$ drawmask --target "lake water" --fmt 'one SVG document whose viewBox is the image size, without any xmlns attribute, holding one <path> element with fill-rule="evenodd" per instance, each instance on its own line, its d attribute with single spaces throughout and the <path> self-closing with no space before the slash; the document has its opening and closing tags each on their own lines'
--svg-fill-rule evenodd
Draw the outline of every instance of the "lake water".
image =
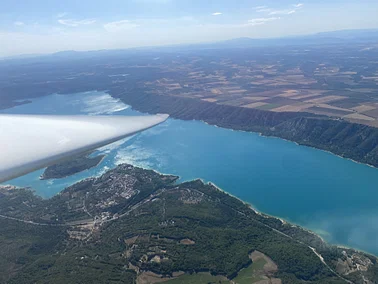
<svg viewBox="0 0 378 284">
<path fill-rule="evenodd" d="M 45 181 L 38 180 L 42 170 L 8 182 L 14 185 L 33 188 L 40 196 L 49 197 L 57 193 L 67 186 L 86 177 L 99 175 L 121 163 L 127 163 L 156 170 L 160 172 L 178 175 L 184 180 L 200 178 L 214 183 L 226 191 L 253 205 L 258 210 L 287 220 L 313 230 L 330 242 L 358 248 L 378 255 L 378 170 L 364 165 L 353 162 L 319 150 L 301 146 L 279 139 L 262 137 L 257 134 L 234 131 L 211 126 L 199 121 L 183 121 L 170 119 L 163 124 L 135 136 L 101 149 L 94 154 L 104 153 L 108 155 L 99 166 L 89 170 L 64 179 Z M 2 113 L 46 114 L 77 114 L 142 115 L 104 92 L 87 92 L 69 95 L 53 95 L 33 100 L 33 103 L 2 111 Z"/>
</svg>

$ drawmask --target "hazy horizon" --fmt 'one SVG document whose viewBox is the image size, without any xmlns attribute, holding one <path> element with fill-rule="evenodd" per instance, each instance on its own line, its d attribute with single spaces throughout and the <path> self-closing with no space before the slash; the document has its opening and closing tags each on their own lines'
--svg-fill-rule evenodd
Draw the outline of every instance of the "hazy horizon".
<svg viewBox="0 0 378 284">
<path fill-rule="evenodd" d="M 317 0 L 291 1 L 285 0 L 278 2 L 270 0 L 259 0 L 255 1 L 241 0 L 237 2 L 226 0 L 211 1 L 187 0 L 133 0 L 127 1 L 115 0 L 106 2 L 85 0 L 78 2 L 70 0 L 64 2 L 43 0 L 31 1 L 22 0 L 15 3 L 10 0 L 0 0 L 2 10 L 0 20 L 0 57 L 6 57 L 27 54 L 45 54 L 68 50 L 83 51 L 109 49 L 124 49 L 136 47 L 159 46 L 213 42 L 243 37 L 258 38 L 275 38 L 341 30 L 364 29 L 378 29 L 378 2 L 369 0 L 355 1 L 333 0 L 329 1 Z"/>
<path fill-rule="evenodd" d="M 245 38 L 245 39 L 258 40 L 266 40 L 299 38 L 309 36 L 315 36 L 324 33 L 352 32 L 357 31 L 355 32 L 362 31 L 360 32 L 369 31 L 376 31 L 378 34 L 378 28 L 372 28 L 370 29 L 347 29 L 335 30 L 313 33 L 308 33 L 297 35 L 291 35 L 272 37 L 258 38 L 260 37 L 242 37 L 236 38 L 234 37 L 221 40 L 209 41 L 204 41 L 189 43 L 166 44 L 156 45 L 135 46 L 114 48 L 94 49 L 81 50 L 69 49 L 59 50 L 51 52 L 31 53 L 23 53 L 14 55 L 6 56 L 0 56 L 0 60 L 13 59 L 25 57 L 27 58 L 32 57 L 45 56 L 52 55 L 60 53 L 69 52 L 89 52 L 112 51 L 119 51 L 131 49 L 140 49 L 173 47 L 184 47 L 192 45 L 213 44 L 221 43 Z"/>
</svg>

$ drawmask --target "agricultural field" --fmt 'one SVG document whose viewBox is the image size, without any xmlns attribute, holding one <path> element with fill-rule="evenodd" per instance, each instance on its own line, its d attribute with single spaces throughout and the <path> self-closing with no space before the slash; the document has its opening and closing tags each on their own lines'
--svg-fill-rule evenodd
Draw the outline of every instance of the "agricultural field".
<svg viewBox="0 0 378 284">
<path fill-rule="evenodd" d="M 197 273 L 199 274 L 195 274 L 189 275 L 190 274 L 185 274 L 175 279 L 164 282 L 162 283 L 171 284 L 207 284 L 211 283 L 218 284 L 230 284 L 231 282 L 224 277 L 220 276 L 212 276 L 211 274 L 207 273 Z"/>
<path fill-rule="evenodd" d="M 373 59 L 377 54 L 377 49 L 358 46 L 347 48 L 337 46 L 330 50 L 325 47 L 315 47 L 310 50 L 291 47 L 286 47 L 279 51 L 274 49 L 269 51 L 269 56 L 260 50 L 245 50 L 243 56 L 231 52 L 225 58 L 222 53 L 210 57 L 203 54 L 183 59 L 175 59 L 160 66 L 162 78 L 152 81 L 144 82 L 145 92 L 153 94 L 198 99 L 203 101 L 217 104 L 279 112 L 304 112 L 371 126 L 378 127 L 378 63 Z M 362 64 L 367 68 L 361 68 Z"/>
</svg>

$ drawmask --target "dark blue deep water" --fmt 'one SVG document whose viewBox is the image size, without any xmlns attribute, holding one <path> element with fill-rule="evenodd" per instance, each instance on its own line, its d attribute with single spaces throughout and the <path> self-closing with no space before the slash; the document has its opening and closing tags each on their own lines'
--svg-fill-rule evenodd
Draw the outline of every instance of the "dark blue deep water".
<svg viewBox="0 0 378 284">
<path fill-rule="evenodd" d="M 226 191 L 253 205 L 258 210 L 287 220 L 313 230 L 330 242 L 358 248 L 378 255 L 378 170 L 319 150 L 301 146 L 279 139 L 262 137 L 257 134 L 234 131 L 211 126 L 199 121 L 182 121 L 169 119 L 166 123 L 128 139 L 100 149 L 97 153 L 106 153 L 107 157 L 98 167 L 61 180 L 39 181 L 42 170 L 14 180 L 10 184 L 32 187 L 40 196 L 50 197 L 69 185 L 84 178 L 100 174 L 120 163 L 127 163 L 156 170 L 160 172 L 179 175 L 182 180 L 201 178 L 207 181 L 211 181 Z M 4 113 L 53 114 L 78 114 L 141 115 L 119 101 L 102 92 L 87 92 L 70 95 L 56 95 L 35 99 L 33 103 L 2 111 Z"/>
</svg>

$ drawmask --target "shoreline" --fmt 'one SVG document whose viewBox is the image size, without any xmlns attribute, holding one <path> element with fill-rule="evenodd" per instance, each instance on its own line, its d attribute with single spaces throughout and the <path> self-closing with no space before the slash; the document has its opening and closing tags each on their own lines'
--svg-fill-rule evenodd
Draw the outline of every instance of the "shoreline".
<svg viewBox="0 0 378 284">
<path fill-rule="evenodd" d="M 210 181 L 206 182 L 204 179 L 200 178 L 189 179 L 184 181 L 181 176 L 172 174 L 162 173 L 157 170 L 144 167 L 136 165 L 125 163 L 114 165 L 114 166 L 98 176 L 92 176 L 76 181 L 68 186 L 64 188 L 53 196 L 46 198 L 39 195 L 33 188 L 27 187 L 22 187 L 16 186 L 9 184 L 1 184 L 0 188 L 9 188 L 10 190 L 25 189 L 29 190 L 35 195 L 41 198 L 46 199 L 50 199 L 56 196 L 61 194 L 66 189 L 78 183 L 88 180 L 92 179 L 96 179 L 110 171 L 115 169 L 119 166 L 124 165 L 128 165 L 145 170 L 151 171 L 157 174 L 164 176 L 173 176 L 178 178 L 171 184 L 175 184 L 178 182 L 184 183 L 187 182 L 192 182 L 198 180 L 205 184 L 211 185 L 219 191 L 227 195 L 232 198 L 234 198 L 241 202 L 245 205 L 256 214 L 264 218 L 272 218 L 280 221 L 284 225 L 288 225 L 304 231 L 320 239 L 322 243 L 336 247 L 340 249 L 351 250 L 357 253 L 361 253 L 369 255 L 373 257 L 378 258 L 378 256 L 373 253 L 359 249 L 348 246 L 344 244 L 333 244 L 327 241 L 320 235 L 310 229 L 307 228 L 302 225 L 294 223 L 295 222 L 288 221 L 281 217 L 268 214 L 264 212 L 260 211 L 256 208 L 250 203 L 230 193 L 218 186 L 214 183 Z"/>
<path fill-rule="evenodd" d="M 291 140 L 286 139 L 275 136 L 267 136 L 262 134 L 258 132 L 248 131 L 222 127 L 215 124 L 210 124 L 204 121 L 194 119 L 190 121 L 193 121 L 203 123 L 213 127 L 220 128 L 227 130 L 234 131 L 243 132 L 251 134 L 260 136 L 266 138 L 280 139 L 287 142 L 294 143 L 298 146 L 303 146 L 314 149 L 319 150 L 338 157 L 344 159 L 349 160 L 357 164 L 366 165 L 372 168 L 378 168 L 371 165 L 353 160 L 353 159 L 343 157 L 339 155 L 333 153 L 329 151 L 306 145 L 303 145 Z M 299 227 L 304 230 L 320 238 L 323 242 L 327 243 L 321 236 L 314 232 L 309 229 L 307 229 L 301 225 L 296 224 L 292 222 L 289 222 L 284 219 L 277 216 L 270 215 L 266 213 L 260 211 L 256 208 L 254 208 L 252 204 L 245 201 L 233 195 L 217 186 L 211 182 L 207 182 L 212 184 L 221 191 L 234 198 L 242 202 L 247 205 L 257 214 L 262 216 L 266 215 L 266 216 L 280 220 L 284 224 L 288 224 Z M 158 171 L 151 168 L 147 168 L 140 166 L 134 165 L 144 169 L 151 170 L 159 174 L 164 175 L 173 175 L 168 173 L 162 173 Z M 182 180 L 182 177 L 177 175 L 178 177 L 177 182 L 183 182 L 195 180 L 195 179 Z M 87 179 L 94 178 L 91 176 L 79 180 L 74 182 L 70 185 L 68 187 L 76 183 L 83 181 Z M 362 251 L 353 248 L 349 248 L 344 245 L 334 245 L 338 246 L 343 247 L 357 251 Z M 115 168 L 118 165 L 113 165 L 104 172 L 106 172 Z M 185 120 L 174 118 L 169 119 L 180 121 L 185 121 Z M 135 111 L 137 111 L 130 105 L 125 104 Z M 104 173 L 99 173 L 98 176 L 100 176 Z M 88 91 L 84 93 L 89 93 L 92 91 Z M 66 187 L 61 189 L 62 192 Z M 368 252 L 364 253 L 372 254 Z M 114 97 L 118 100 L 119 98 Z M 110 95 L 112 94 L 106 92 Z M 144 113 L 142 112 L 138 111 L 140 113 Z M 103 163 L 101 161 L 99 164 Z"/>
<path fill-rule="evenodd" d="M 47 168 L 45 168 L 45 171 L 39 176 L 39 180 L 44 181 L 48 181 L 53 180 L 51 181 L 63 179 L 73 176 L 77 174 L 83 173 L 89 171 L 89 170 L 97 167 L 105 160 L 106 156 L 105 154 L 101 154 L 94 157 L 93 158 L 97 157 L 102 156 L 101 160 L 97 163 L 97 165 L 92 166 L 85 169 L 81 171 L 73 173 L 73 174 L 66 175 L 58 178 L 44 178 L 44 174 Z M 92 154 L 90 154 L 85 158 L 87 158 Z"/>
<path fill-rule="evenodd" d="M 284 218 L 268 214 L 264 212 L 260 211 L 256 208 L 254 208 L 252 204 L 239 198 L 224 190 L 212 182 L 207 182 L 208 185 L 209 184 L 213 186 L 218 190 L 228 195 L 229 196 L 238 200 L 249 207 L 254 213 L 263 217 L 273 218 L 278 220 L 282 222 L 283 225 L 290 225 L 290 226 L 298 228 L 319 238 L 323 243 L 334 246 L 341 249 L 352 250 L 356 252 L 367 254 L 375 257 L 378 258 L 378 255 L 377 255 L 373 253 L 352 247 L 350 247 L 344 244 L 333 244 L 325 240 L 322 236 L 315 232 L 310 229 L 306 228 L 302 225 L 294 223 L 295 222 L 285 220 Z M 206 182 L 202 179 L 197 179 L 200 180 L 205 184 L 206 184 Z"/>
<path fill-rule="evenodd" d="M 304 147 L 320 151 L 330 154 L 339 158 L 347 160 L 357 164 L 367 166 L 371 168 L 376 169 L 378 170 L 378 166 L 375 166 L 370 164 L 357 161 L 351 158 L 344 157 L 340 155 L 334 153 L 328 150 L 322 149 L 316 147 L 303 144 L 287 139 L 276 136 L 271 135 L 273 136 L 264 135 L 263 133 L 259 132 L 250 131 L 234 129 L 232 128 L 227 128 L 213 124 L 210 124 L 204 121 L 200 120 L 195 120 L 195 119 L 191 121 L 196 121 L 201 122 L 209 126 L 237 132 L 248 133 L 252 133 L 264 138 L 271 139 L 277 139 L 292 143 L 298 146 Z M 169 119 L 173 119 L 173 118 L 170 117 Z M 179 119 L 175 119 L 176 120 L 181 120 Z"/>
<path fill-rule="evenodd" d="M 203 179 L 199 178 L 198 179 L 192 180 L 191 181 L 199 180 L 205 184 L 208 184 L 213 186 L 218 190 L 223 193 L 224 193 L 229 196 L 236 199 L 246 205 L 256 214 L 265 218 L 272 218 L 281 221 L 282 225 L 289 225 L 292 227 L 296 227 L 296 228 L 304 231 L 318 238 L 322 241 L 322 243 L 336 247 L 340 249 L 352 250 L 353 251 L 359 253 L 361 253 L 373 256 L 373 257 L 378 258 L 378 256 L 373 253 L 369 252 L 359 249 L 351 247 L 346 246 L 348 245 L 338 244 L 333 244 L 325 240 L 322 236 L 315 232 L 310 229 L 306 228 L 302 225 L 294 223 L 295 222 L 288 221 L 280 217 L 271 215 L 254 208 L 252 204 L 239 198 L 224 190 L 223 189 L 212 182 L 205 182 Z"/>
<path fill-rule="evenodd" d="M 235 196 L 224 190 L 212 182 L 207 183 L 213 186 L 218 190 L 228 195 L 229 196 L 238 200 L 249 207 L 254 213 L 263 217 L 268 218 L 272 218 L 281 221 L 282 225 L 289 225 L 293 227 L 299 228 L 319 238 L 320 238 L 323 243 L 329 244 L 325 239 L 318 234 L 311 230 L 306 228 L 303 226 L 290 221 L 285 220 L 284 218 L 268 214 L 264 212 L 260 211 L 256 208 L 254 208 L 252 204 L 241 199 Z"/>
<path fill-rule="evenodd" d="M 299 143 L 292 140 L 286 139 L 278 136 L 270 135 L 265 135 L 260 132 L 241 130 L 219 126 L 215 124 L 211 124 L 205 121 L 196 119 L 186 120 L 174 118 L 170 116 L 169 119 L 185 121 L 194 121 L 201 122 L 207 125 L 228 130 L 247 133 L 253 133 L 265 138 L 269 138 L 278 139 L 296 144 L 298 146 L 307 147 L 312 149 L 319 150 L 343 159 L 354 162 L 354 163 L 367 166 L 371 168 L 378 169 L 378 167 L 371 164 L 357 161 L 351 158 L 344 157 L 338 154 L 334 153 L 329 150 L 327 150 Z M 152 113 L 146 112 L 142 112 L 136 109 L 131 105 L 123 102 L 121 98 L 113 96 L 109 90 L 101 90 L 95 89 L 97 90 L 93 90 L 81 92 L 78 93 L 89 94 L 95 92 L 102 92 L 109 95 L 113 98 L 122 102 L 126 106 L 130 108 L 134 111 L 138 112 L 142 114 L 146 114 L 153 115 Z M 71 94 L 63 92 L 64 93 L 57 93 L 49 94 L 52 95 L 56 94 L 64 96 Z M 11 109 L 19 105 L 14 105 L 16 106 L 11 106 L 0 109 L 2 111 L 7 109 Z M 33 104 L 33 100 L 29 101 Z M 42 97 L 49 96 L 49 95 L 42 96 Z M 38 99 L 40 97 L 34 98 L 34 99 Z"/>
<path fill-rule="evenodd" d="M 243 130 L 235 129 L 231 127 L 225 127 L 217 125 L 216 123 L 212 124 L 200 119 L 187 119 L 173 118 L 170 115 L 170 119 L 172 119 L 184 121 L 196 121 L 204 123 L 210 126 L 213 126 L 219 128 L 235 131 L 250 133 L 254 133 L 266 138 L 272 138 L 281 139 L 281 140 L 294 143 L 299 146 L 303 146 L 314 149 L 319 150 L 326 152 L 343 159 L 349 160 L 353 162 L 358 164 L 365 165 L 372 168 L 378 169 L 378 164 L 375 166 L 372 164 L 366 162 L 362 162 L 354 160 L 355 159 L 345 157 L 328 150 L 316 147 L 317 146 L 308 145 L 298 142 L 277 136 L 273 135 L 267 135 L 260 133 L 262 132 Z M 117 99 L 121 99 L 122 102 L 127 105 L 130 106 L 133 111 L 136 111 L 142 113 L 153 115 L 155 113 L 151 112 L 145 112 L 137 110 L 134 106 L 128 103 L 123 101 L 123 99 L 115 94 L 114 96 L 110 91 L 109 95 Z M 341 120 L 344 122 L 357 125 L 365 126 L 367 126 L 362 124 L 350 122 L 345 120 Z M 378 127 L 371 127 L 377 129 L 378 129 Z M 289 112 L 284 112 L 287 113 L 291 113 Z"/>
<path fill-rule="evenodd" d="M 292 140 L 287 139 L 279 137 L 280 136 L 272 136 L 262 134 L 264 133 L 258 132 L 250 131 L 234 129 L 232 128 L 226 128 L 215 124 L 211 124 L 205 121 L 201 120 L 191 119 L 193 120 L 184 120 L 176 118 L 174 118 L 170 116 L 167 120 L 187 121 L 200 122 L 212 127 L 218 128 L 226 130 L 238 132 L 258 135 L 258 136 L 269 139 L 276 139 L 295 144 L 297 146 L 304 147 L 315 150 L 321 151 L 339 158 L 347 160 L 357 164 L 367 166 L 370 168 L 377 169 L 378 171 L 378 166 L 376 166 L 366 163 L 361 162 L 354 160 L 351 158 L 344 157 L 340 155 L 334 153 L 328 150 L 318 148 L 314 146 L 311 146 L 299 143 Z M 143 114 L 154 115 L 154 114 L 146 112 L 142 112 L 135 109 L 130 105 L 128 105 L 132 110 Z"/>
</svg>

